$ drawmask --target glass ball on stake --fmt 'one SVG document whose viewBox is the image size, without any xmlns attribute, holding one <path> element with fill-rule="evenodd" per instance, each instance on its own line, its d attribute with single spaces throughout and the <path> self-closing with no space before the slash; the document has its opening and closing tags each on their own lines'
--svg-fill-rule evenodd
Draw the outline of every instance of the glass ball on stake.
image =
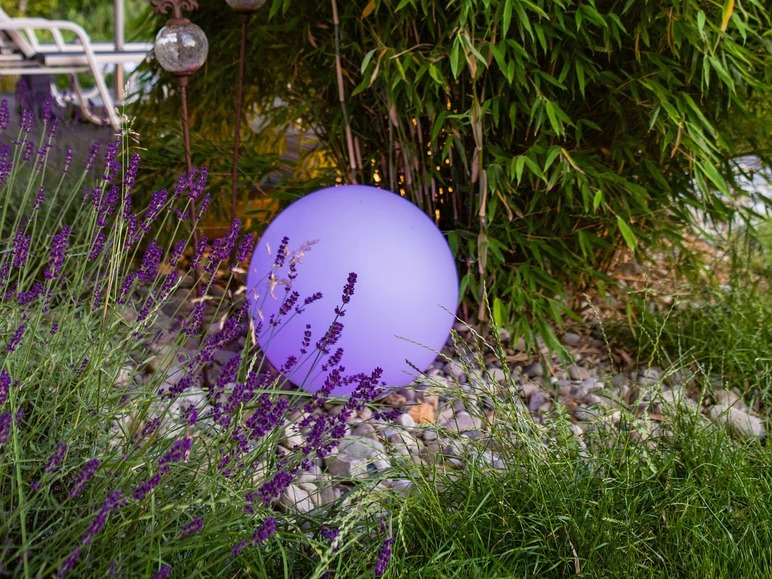
<svg viewBox="0 0 772 579">
<path fill-rule="evenodd" d="M 188 77 L 202 66 L 208 54 L 208 43 L 204 31 L 182 15 L 182 10 L 190 11 L 198 8 L 197 0 L 149 0 L 156 14 L 166 14 L 171 7 L 172 16 L 158 33 L 154 43 L 154 52 L 162 68 L 171 74 L 177 77 L 180 90 L 182 124 L 186 166 L 188 172 L 192 171 L 186 89 L 188 84 Z"/>
</svg>

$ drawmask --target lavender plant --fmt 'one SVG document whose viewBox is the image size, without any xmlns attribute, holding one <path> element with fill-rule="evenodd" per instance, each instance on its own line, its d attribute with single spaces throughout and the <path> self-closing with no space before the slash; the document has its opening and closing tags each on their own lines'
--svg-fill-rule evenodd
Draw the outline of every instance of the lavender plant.
<svg viewBox="0 0 772 579">
<path fill-rule="evenodd" d="M 207 205 L 205 168 L 180 176 L 171 192 L 160 188 L 143 208 L 131 202 L 141 158 L 130 150 L 128 127 L 105 145 L 94 144 L 83 159 L 69 148 L 58 171 L 48 156 L 57 135 L 57 119 L 47 113 L 37 126 L 30 111 L 22 111 L 18 132 L 11 127 L 7 102 L 0 103 L 0 193 L 6 201 L 0 214 L 0 554 L 0 576 L 171 576 L 197 572 L 205 575 L 249 569 L 263 576 L 314 575 L 331 564 L 331 529 L 338 529 L 336 509 L 301 513 L 291 503 L 293 483 L 306 472 L 315 469 L 346 433 L 347 419 L 382 394 L 379 368 L 367 375 L 346 376 L 335 341 L 344 327 L 345 306 L 356 297 L 356 273 L 343 280 L 341 300 L 330 328 L 309 328 L 301 352 L 328 376 L 324 389 L 311 396 L 291 388 L 286 380 L 297 360 L 291 359 L 280 369 L 271 368 L 254 344 L 259 333 L 276 331 L 285 318 L 298 315 L 321 295 L 302 296 L 292 289 L 302 252 L 312 249 L 305 241 L 294 251 L 286 239 L 267 281 L 284 285 L 280 316 L 252 324 L 244 294 L 236 289 L 255 242 L 251 235 L 242 235 L 237 218 L 223 239 L 194 241 L 188 226 L 189 204 Z M 355 383 L 356 390 L 334 414 L 323 411 L 341 383 Z M 334 559 L 355 546 L 350 536 L 335 534 Z M 289 445 L 286 433 L 292 427 L 302 435 Z M 378 544 L 375 540 L 371 561 L 376 563 Z M 383 553 L 376 571 L 384 573 Z M 328 555 L 318 557 L 322 544 Z"/>
</svg>

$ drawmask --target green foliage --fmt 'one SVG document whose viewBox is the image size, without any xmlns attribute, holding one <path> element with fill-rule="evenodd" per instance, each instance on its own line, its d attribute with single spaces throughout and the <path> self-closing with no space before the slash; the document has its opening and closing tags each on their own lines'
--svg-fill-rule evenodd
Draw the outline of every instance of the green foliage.
<svg viewBox="0 0 772 579">
<path fill-rule="evenodd" d="M 723 222 L 733 216 L 733 158 L 739 149 L 769 158 L 769 151 L 748 150 L 765 113 L 770 88 L 769 41 L 770 17 L 762 2 L 752 0 L 722 6 L 699 0 L 680 2 L 529 2 L 517 0 L 461 0 L 444 4 L 426 0 L 375 0 L 339 3 L 275 0 L 252 18 L 247 75 L 251 87 L 249 97 L 270 120 L 301 119 L 318 133 L 343 178 L 400 190 L 434 217 L 449 236 L 460 266 L 465 299 L 484 317 L 482 294 L 487 289 L 503 302 L 502 321 L 522 334 L 532 332 L 533 319 L 557 319 L 566 312 L 565 290 L 597 283 L 616 252 L 627 248 L 643 257 L 660 245 L 682 250 L 682 239 L 699 208 L 701 219 Z M 230 88 L 214 81 L 223 78 L 218 64 L 226 53 L 235 67 L 237 22 L 218 8 L 205 5 L 190 16 L 209 32 L 211 66 L 196 89 L 200 112 L 221 118 L 227 107 L 217 99 Z"/>
</svg>

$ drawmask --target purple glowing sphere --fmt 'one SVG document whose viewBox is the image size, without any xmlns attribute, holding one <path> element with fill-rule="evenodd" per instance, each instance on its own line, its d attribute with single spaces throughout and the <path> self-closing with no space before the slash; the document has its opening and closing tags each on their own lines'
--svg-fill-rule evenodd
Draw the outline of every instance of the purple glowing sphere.
<svg viewBox="0 0 772 579">
<path fill-rule="evenodd" d="M 259 344 L 271 363 L 296 385 L 314 393 L 323 386 L 330 370 L 330 358 L 343 349 L 339 365 L 345 367 L 344 375 L 369 374 L 377 367 L 383 370 L 381 379 L 389 388 L 407 385 L 416 377 L 416 368 L 423 370 L 431 364 L 448 339 L 457 308 L 459 285 L 454 259 L 445 238 L 429 217 L 413 204 L 392 192 L 366 186 L 349 185 L 318 190 L 291 204 L 274 219 L 256 246 L 248 272 L 247 293 Z M 339 339 L 332 345 L 323 343 L 335 321 L 343 325 Z M 341 303 L 350 272 L 356 274 L 356 283 L 349 303 Z M 343 384 L 331 391 L 335 395 L 349 395 L 355 386 Z M 289 238 L 284 258 L 279 251 L 284 237 Z M 341 318 L 335 311 L 342 306 L 345 313 Z M 325 355 L 318 344 L 329 352 Z"/>
</svg>

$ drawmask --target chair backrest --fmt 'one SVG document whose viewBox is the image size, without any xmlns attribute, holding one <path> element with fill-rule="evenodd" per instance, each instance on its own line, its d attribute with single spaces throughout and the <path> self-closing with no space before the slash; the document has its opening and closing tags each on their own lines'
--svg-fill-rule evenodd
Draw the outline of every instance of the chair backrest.
<svg viewBox="0 0 772 579">
<path fill-rule="evenodd" d="M 25 36 L 25 33 L 16 29 L 6 29 L 1 31 L 3 38 L 2 43 L 7 51 L 14 50 L 20 52 L 27 58 L 33 58 L 37 52 L 34 47 L 37 40 L 33 38 L 31 43 L 29 37 Z M 14 19 L 7 14 L 1 7 L 0 9 L 0 23 L 13 23 Z M 27 31 L 27 34 L 35 35 L 33 31 Z"/>
</svg>

